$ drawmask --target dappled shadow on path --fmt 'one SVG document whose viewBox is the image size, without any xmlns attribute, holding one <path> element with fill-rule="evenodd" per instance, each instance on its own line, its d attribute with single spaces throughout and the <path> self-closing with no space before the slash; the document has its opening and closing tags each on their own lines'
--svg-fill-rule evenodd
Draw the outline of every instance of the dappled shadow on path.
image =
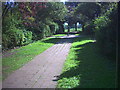
<svg viewBox="0 0 120 90">
<path fill-rule="evenodd" d="M 72 43 L 74 38 L 75 38 L 79 37 L 74 35 L 71 35 L 67 36 L 56 36 L 44 41 L 41 42 L 50 43 L 58 44 L 67 43 Z"/>
<path fill-rule="evenodd" d="M 76 76 L 80 76 L 79 81 L 79 85 L 73 88 L 115 88 L 116 70 L 116 66 L 114 62 L 114 61 L 107 60 L 106 57 L 102 56 L 100 56 L 95 45 L 95 43 L 90 42 L 92 43 L 87 43 L 82 45 L 78 45 L 75 47 L 74 48 L 76 53 L 76 57 L 75 60 L 79 60 L 80 61 L 78 66 L 74 67 L 73 67 L 69 70 L 64 72 L 61 74 L 59 79 L 68 78 L 70 78 Z"/>
<path fill-rule="evenodd" d="M 68 43 L 72 43 L 73 39 L 74 38 L 61 38 L 63 39 L 59 38 L 51 38 L 51 39 L 43 41 L 43 42 L 48 43 L 59 44 Z"/>
</svg>

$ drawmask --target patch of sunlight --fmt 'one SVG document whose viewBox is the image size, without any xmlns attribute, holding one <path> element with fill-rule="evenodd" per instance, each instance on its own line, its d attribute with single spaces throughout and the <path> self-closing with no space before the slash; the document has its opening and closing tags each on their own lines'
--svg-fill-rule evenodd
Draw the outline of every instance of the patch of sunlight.
<svg viewBox="0 0 120 90">
<path fill-rule="evenodd" d="M 79 41 L 72 44 L 73 48 L 74 47 L 78 45 L 83 45 L 90 42 L 94 42 L 94 40 L 81 40 L 83 41 Z"/>
<path fill-rule="evenodd" d="M 77 36 L 79 36 L 79 34 L 74 34 Z"/>
<path fill-rule="evenodd" d="M 63 78 L 57 82 L 60 83 L 58 87 L 59 88 L 74 88 L 78 86 L 80 82 L 79 83 L 80 79 L 80 76 L 78 75 L 73 77 L 67 78 Z"/>
<path fill-rule="evenodd" d="M 71 69 L 72 68 L 74 68 L 78 66 L 80 62 L 81 61 L 76 61 L 78 60 L 74 61 L 73 59 L 71 60 L 70 60 L 64 64 L 65 66 L 63 70 L 63 72 L 65 72 Z"/>
</svg>

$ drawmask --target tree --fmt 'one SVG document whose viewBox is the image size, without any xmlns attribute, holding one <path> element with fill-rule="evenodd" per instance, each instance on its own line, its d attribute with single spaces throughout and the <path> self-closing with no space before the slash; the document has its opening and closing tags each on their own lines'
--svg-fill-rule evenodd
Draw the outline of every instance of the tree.
<svg viewBox="0 0 120 90">
<path fill-rule="evenodd" d="M 48 13 L 49 17 L 53 19 L 54 22 L 58 23 L 60 29 L 59 30 L 60 34 L 62 32 L 64 32 L 64 26 L 63 25 L 65 21 L 64 18 L 67 14 L 67 10 L 68 11 L 65 5 L 61 2 L 56 2 L 58 3 L 52 2 L 51 2 L 47 4 L 48 8 Z"/>
<path fill-rule="evenodd" d="M 97 17 L 99 16 L 100 12 L 100 5 L 97 3 L 81 3 L 76 7 L 75 11 L 74 15 L 75 13 L 75 16 L 79 17 L 79 22 L 82 23 L 82 29 L 84 32 L 84 27 L 86 22 L 90 22 L 91 21 Z"/>
<path fill-rule="evenodd" d="M 37 26 L 38 27 L 37 23 L 36 25 L 37 21 L 36 23 L 37 17 L 38 9 L 42 9 L 46 8 L 46 4 L 45 6 L 46 3 L 42 2 L 19 2 L 19 10 L 22 14 L 22 17 L 24 25 L 29 26 L 33 26 L 31 27 Z"/>
<path fill-rule="evenodd" d="M 80 14 L 84 15 L 90 19 L 91 20 L 95 18 L 96 16 L 97 18 L 100 13 L 100 5 L 98 3 L 94 3 L 90 2 L 92 3 L 80 3 L 76 9 L 76 13 L 75 11 L 76 14 Z"/>
<path fill-rule="evenodd" d="M 4 19 L 8 13 L 8 12 L 12 12 L 11 13 L 15 10 L 12 10 L 16 8 L 18 3 L 16 2 L 2 2 L 2 21 L 4 21 Z"/>
<path fill-rule="evenodd" d="M 70 32 L 70 26 L 74 24 L 75 24 L 75 29 L 77 32 L 77 28 L 76 25 L 77 27 L 78 17 L 77 18 L 74 14 L 75 6 L 76 8 L 79 3 L 80 2 L 66 2 L 65 4 L 68 10 L 67 17 L 66 15 L 65 19 L 68 24 L 68 32 Z"/>
</svg>

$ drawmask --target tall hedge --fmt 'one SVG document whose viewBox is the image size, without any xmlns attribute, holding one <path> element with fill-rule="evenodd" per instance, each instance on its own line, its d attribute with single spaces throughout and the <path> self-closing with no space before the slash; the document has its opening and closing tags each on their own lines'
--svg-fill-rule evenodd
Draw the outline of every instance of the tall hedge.
<svg viewBox="0 0 120 90">
<path fill-rule="evenodd" d="M 95 34 L 97 42 L 98 47 L 99 47 L 101 52 L 107 56 L 110 57 L 116 57 L 116 49 L 117 37 L 116 39 L 117 32 L 116 34 L 118 25 L 117 20 L 117 13 L 118 15 L 117 8 L 117 4 L 113 4 L 113 5 L 109 10 L 108 9 L 106 13 L 97 18 L 94 22 L 96 31 Z"/>
</svg>

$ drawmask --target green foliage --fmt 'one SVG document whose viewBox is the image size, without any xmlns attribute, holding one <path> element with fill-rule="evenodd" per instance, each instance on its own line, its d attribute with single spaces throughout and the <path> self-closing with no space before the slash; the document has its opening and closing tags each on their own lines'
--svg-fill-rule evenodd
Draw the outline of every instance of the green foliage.
<svg viewBox="0 0 120 90">
<path fill-rule="evenodd" d="M 53 22 L 53 24 L 52 22 L 49 26 L 52 34 L 55 34 L 59 29 L 59 28 L 58 24 Z"/>
<path fill-rule="evenodd" d="M 49 12 L 47 12 L 50 18 L 52 18 L 54 20 L 60 20 L 60 21 L 64 19 L 64 18 L 67 13 L 67 9 L 63 3 L 61 2 L 51 2 L 47 3 L 47 8 L 48 6 L 47 11 Z"/>
<path fill-rule="evenodd" d="M 99 18 L 95 19 L 94 24 L 96 25 L 95 29 L 98 30 L 100 30 L 100 28 L 105 27 L 110 21 L 110 20 L 107 16 L 103 15 L 105 16 L 100 16 Z"/>
<path fill-rule="evenodd" d="M 98 3 L 92 2 L 88 3 L 84 2 L 85 3 L 80 3 L 77 8 L 76 7 L 75 14 L 79 15 L 77 14 L 82 14 L 83 16 L 88 17 L 89 20 L 91 20 L 95 18 L 95 16 L 99 14 L 100 12 L 100 5 Z"/>
<path fill-rule="evenodd" d="M 3 25 L 2 30 L 3 28 L 3 33 L 5 33 L 10 30 L 16 27 L 23 22 L 19 19 L 18 18 L 18 14 L 20 13 L 16 12 L 16 14 L 12 14 L 9 12 L 2 22 L 2 27 Z"/>
<path fill-rule="evenodd" d="M 47 19 L 47 21 L 46 19 L 44 23 L 40 22 L 39 23 L 39 28 L 33 31 L 35 34 L 32 36 L 34 36 L 34 40 L 36 36 L 37 39 L 41 39 L 44 38 L 48 36 L 50 36 L 56 33 L 56 31 L 60 30 L 59 29 L 58 24 L 49 19 Z"/>
<path fill-rule="evenodd" d="M 9 47 L 14 47 L 18 45 L 22 45 L 23 35 L 23 31 L 16 28 L 13 28 L 13 29 L 8 32 L 7 31 L 9 38 L 9 42 L 8 43 Z"/>
<path fill-rule="evenodd" d="M 8 15 L 4 18 L 3 24 L 2 22 L 3 28 L 2 27 L 3 31 L 2 34 L 3 32 L 2 40 L 3 38 L 2 46 L 3 44 L 3 49 L 8 48 L 13 48 L 13 47 L 18 45 L 21 44 L 22 36 L 22 31 L 20 29 L 16 28 L 18 24 L 19 25 L 21 22 L 21 20 L 18 20 L 18 15 L 16 11 L 16 14 L 11 14 L 9 11 Z"/>
<path fill-rule="evenodd" d="M 28 44 L 32 42 L 32 33 L 33 32 L 24 30 L 23 33 L 23 38 L 24 36 L 23 40 L 22 45 L 24 45 Z"/>
<path fill-rule="evenodd" d="M 79 4 L 78 5 L 75 9 L 74 15 L 78 18 L 77 22 L 78 20 L 82 25 L 82 29 L 83 33 L 88 34 L 89 34 L 93 33 L 93 29 L 91 32 L 91 29 L 95 26 L 91 24 L 92 20 L 99 16 L 99 15 L 101 11 L 100 4 L 99 4 L 95 2 L 92 2 L 88 3 L 84 2 Z"/>
<path fill-rule="evenodd" d="M 42 37 L 51 36 L 52 35 L 49 25 L 45 25 L 43 30 L 43 34 L 44 36 Z"/>
<path fill-rule="evenodd" d="M 9 9 L 7 13 L 4 17 L 4 19 L 2 23 L 3 28 L 3 49 L 8 48 L 12 48 L 18 46 L 20 46 L 28 44 L 32 42 L 32 40 L 36 40 L 44 38 L 48 36 L 50 36 L 58 32 L 60 26 L 58 25 L 57 20 L 59 21 L 63 21 L 64 19 L 64 17 L 67 13 L 67 9 L 63 3 L 61 2 L 46 2 L 44 8 L 35 8 L 34 6 L 31 8 L 29 8 L 30 3 L 29 2 L 28 3 L 24 3 L 25 7 L 20 4 L 22 3 L 15 3 L 19 5 L 17 5 L 9 11 Z M 25 14 L 21 14 L 22 10 L 25 12 L 23 13 Z M 35 11 L 30 9 L 34 8 L 35 10 Z M 5 8 L 5 5 L 2 7 Z M 20 8 L 17 7 L 20 5 Z M 31 3 L 31 4 L 35 4 L 33 3 Z M 30 14 L 30 16 L 28 15 Z M 24 7 L 24 10 L 23 9 Z M 28 13 L 29 11 L 29 14 Z M 31 16 L 32 15 L 34 16 Z"/>
<path fill-rule="evenodd" d="M 106 13 L 99 17 L 94 21 L 96 31 L 95 32 L 96 36 L 97 44 L 100 48 L 100 51 L 104 54 L 110 57 L 115 58 L 116 56 L 116 38 L 117 22 L 117 7 L 116 3 L 113 3 L 112 7 L 109 8 L 111 9 L 108 9 Z"/>
<path fill-rule="evenodd" d="M 11 15 L 10 11 L 7 16 L 7 17 L 4 18 L 3 25 L 3 29 L 2 27 L 3 31 L 3 33 L 2 40 L 3 38 L 2 46 L 3 44 L 3 49 L 12 48 L 18 46 L 20 46 L 28 44 L 32 41 L 32 32 L 31 31 L 21 30 L 25 27 L 20 27 L 18 26 L 22 26 L 22 22 L 21 19 L 18 19 L 19 13 L 20 12 L 16 12 L 15 14 L 12 13 Z"/>
<path fill-rule="evenodd" d="M 85 25 L 84 29 L 84 33 L 88 35 L 93 35 L 94 33 L 94 24 L 92 20 L 91 22 Z"/>
<path fill-rule="evenodd" d="M 7 34 L 2 34 L 2 48 L 7 48 L 8 47 L 9 37 L 8 38 Z"/>
<path fill-rule="evenodd" d="M 19 29 L 15 28 L 11 29 L 13 30 L 10 30 L 4 34 L 3 35 L 2 40 L 3 38 L 3 43 L 2 41 L 3 45 L 3 49 L 8 48 L 12 48 L 18 46 L 20 46 L 28 44 L 32 41 L 32 32 L 30 31 L 23 30 L 25 31 L 23 31 Z"/>
</svg>

